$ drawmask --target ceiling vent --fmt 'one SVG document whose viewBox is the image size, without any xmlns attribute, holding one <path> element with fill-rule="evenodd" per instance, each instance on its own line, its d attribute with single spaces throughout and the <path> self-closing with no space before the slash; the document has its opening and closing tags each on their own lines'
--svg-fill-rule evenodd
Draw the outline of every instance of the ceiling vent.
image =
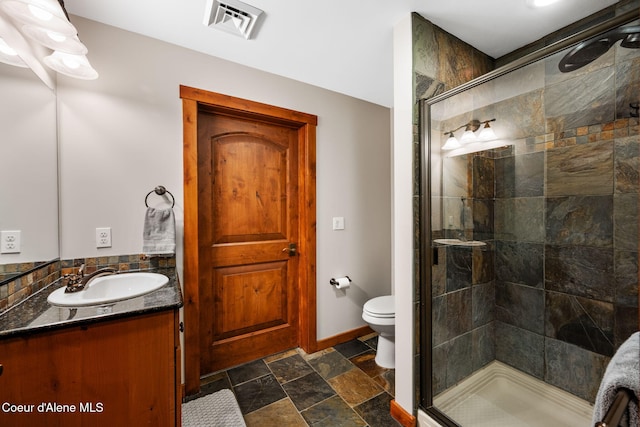
<svg viewBox="0 0 640 427">
<path fill-rule="evenodd" d="M 259 16 L 263 13 L 263 11 L 237 0 L 225 0 L 221 1 L 211 0 L 207 0 L 205 15 L 203 24 L 214 28 L 249 39 L 254 29 Z"/>
</svg>

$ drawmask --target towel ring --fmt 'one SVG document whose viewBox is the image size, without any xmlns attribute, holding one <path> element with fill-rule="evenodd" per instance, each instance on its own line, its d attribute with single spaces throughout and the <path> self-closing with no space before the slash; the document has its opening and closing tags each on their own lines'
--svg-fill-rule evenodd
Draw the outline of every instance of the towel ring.
<svg viewBox="0 0 640 427">
<path fill-rule="evenodd" d="M 151 191 L 146 195 L 145 200 L 145 207 L 149 207 L 148 203 L 147 202 L 150 195 L 155 192 L 157 195 L 161 196 L 165 194 L 169 194 L 170 197 L 171 195 L 172 203 L 171 207 L 172 209 L 175 205 L 175 199 L 171 192 L 170 192 L 163 186 L 160 185 L 155 187 L 155 189 Z"/>
</svg>

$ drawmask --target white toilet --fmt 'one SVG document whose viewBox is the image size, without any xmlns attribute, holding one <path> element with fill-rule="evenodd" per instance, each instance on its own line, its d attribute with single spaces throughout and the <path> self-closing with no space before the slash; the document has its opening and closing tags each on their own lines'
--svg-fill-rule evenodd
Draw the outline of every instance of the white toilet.
<svg viewBox="0 0 640 427">
<path fill-rule="evenodd" d="M 395 368 L 395 299 L 393 295 L 382 296 L 371 299 L 364 304 L 362 318 L 368 323 L 371 328 L 379 334 L 378 339 L 375 361 L 377 365 L 386 368 Z"/>
</svg>

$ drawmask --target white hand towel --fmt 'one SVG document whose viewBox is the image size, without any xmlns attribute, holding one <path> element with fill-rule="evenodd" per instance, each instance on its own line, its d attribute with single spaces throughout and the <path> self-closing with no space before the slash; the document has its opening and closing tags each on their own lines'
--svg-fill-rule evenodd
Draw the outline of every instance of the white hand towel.
<svg viewBox="0 0 640 427">
<path fill-rule="evenodd" d="M 147 255 L 171 255 L 175 254 L 176 243 L 175 220 L 173 209 L 169 208 L 165 209 L 147 208 L 143 231 L 143 253 Z"/>
</svg>

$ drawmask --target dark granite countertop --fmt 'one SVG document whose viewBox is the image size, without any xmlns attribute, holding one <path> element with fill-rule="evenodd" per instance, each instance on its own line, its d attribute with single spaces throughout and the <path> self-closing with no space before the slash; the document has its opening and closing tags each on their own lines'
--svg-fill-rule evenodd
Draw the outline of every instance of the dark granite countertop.
<svg viewBox="0 0 640 427">
<path fill-rule="evenodd" d="M 62 286 L 62 280 L 57 281 L 37 292 L 18 304 L 0 313 L 0 339 L 39 332 L 59 329 L 70 326 L 74 326 L 162 311 L 180 308 L 183 304 L 182 295 L 175 268 L 160 268 L 143 271 L 163 274 L 169 277 L 169 282 L 161 288 L 148 294 L 103 306 L 96 306 L 73 308 L 64 308 L 50 305 L 47 300 L 48 295 Z"/>
</svg>

